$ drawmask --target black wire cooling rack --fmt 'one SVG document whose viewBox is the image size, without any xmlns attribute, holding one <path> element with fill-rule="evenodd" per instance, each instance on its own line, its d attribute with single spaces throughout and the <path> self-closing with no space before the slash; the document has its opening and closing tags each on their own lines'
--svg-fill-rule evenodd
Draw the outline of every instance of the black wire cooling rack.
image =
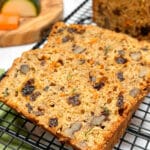
<svg viewBox="0 0 150 150">
<path fill-rule="evenodd" d="M 2 103 L 0 103 L 0 112 L 1 116 L 0 121 L 0 150 L 55 150 L 73 150 L 71 147 L 59 142 L 56 137 L 55 137 L 49 133 L 44 131 L 44 130 L 37 126 Z M 121 138 L 119 143 L 114 147 L 114 150 L 150 150 L 150 95 L 148 95 L 133 116 L 131 120 L 131 122 L 122 138 Z M 64 19 L 65 22 L 70 24 L 71 23 L 89 24 L 93 23 L 91 18 L 92 14 L 92 1 L 90 0 L 85 0 L 82 4 L 72 12 L 69 16 Z M 46 38 L 43 38 L 42 40 L 33 47 L 33 49 L 38 48 L 46 41 Z"/>
</svg>

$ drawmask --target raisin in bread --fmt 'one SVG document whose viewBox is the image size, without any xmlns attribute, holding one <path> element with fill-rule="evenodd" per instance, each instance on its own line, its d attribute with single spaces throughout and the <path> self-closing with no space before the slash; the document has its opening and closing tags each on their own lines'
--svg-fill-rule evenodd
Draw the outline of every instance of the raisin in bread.
<svg viewBox="0 0 150 150">
<path fill-rule="evenodd" d="M 93 0 L 93 18 L 96 23 L 100 26 L 106 28 L 119 32 L 123 32 L 129 34 L 134 37 L 138 38 L 139 40 L 143 39 L 148 40 L 150 39 L 150 10 L 149 12 L 150 5 L 150 1 L 148 0 L 118 0 L 120 1 L 112 0 Z"/>
<path fill-rule="evenodd" d="M 59 138 L 60 140 L 65 141 L 77 149 L 88 150 L 110 150 L 123 134 L 133 113 L 137 108 L 144 96 L 148 93 L 150 77 L 150 71 L 149 67 L 150 63 L 150 45 L 146 42 L 141 43 L 134 39 L 125 35 L 102 29 L 95 26 L 85 25 L 66 25 L 63 23 L 57 23 L 53 28 L 53 29 L 47 43 L 43 49 L 39 49 L 33 50 L 23 53 L 21 57 L 15 60 L 12 66 L 0 83 L 0 100 L 40 126 L 49 131 Z"/>
</svg>

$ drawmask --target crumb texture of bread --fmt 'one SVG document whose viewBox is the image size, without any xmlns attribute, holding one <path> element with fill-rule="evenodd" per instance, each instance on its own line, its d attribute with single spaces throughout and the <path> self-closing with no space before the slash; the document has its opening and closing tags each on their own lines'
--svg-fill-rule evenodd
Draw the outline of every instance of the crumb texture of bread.
<svg viewBox="0 0 150 150">
<path fill-rule="evenodd" d="M 148 0 L 118 0 L 120 1 L 112 0 L 93 0 L 93 20 L 101 27 L 113 30 L 117 32 L 123 32 L 139 39 L 140 40 L 149 40 L 150 38 L 150 10 L 149 12 L 150 5 L 150 1 Z"/>
<path fill-rule="evenodd" d="M 42 49 L 31 50 L 23 53 L 21 57 L 15 60 L 12 66 L 0 83 L 0 100 L 40 126 L 49 131 L 63 141 L 67 142 L 77 149 L 86 150 L 111 150 L 115 144 L 123 134 L 133 113 L 137 108 L 145 95 L 148 93 L 150 77 L 150 71 L 149 67 L 150 63 L 150 44 L 146 42 L 140 42 L 126 35 L 117 33 L 94 26 L 90 25 L 67 25 L 63 23 L 57 23 L 53 28 L 46 44 Z"/>
</svg>

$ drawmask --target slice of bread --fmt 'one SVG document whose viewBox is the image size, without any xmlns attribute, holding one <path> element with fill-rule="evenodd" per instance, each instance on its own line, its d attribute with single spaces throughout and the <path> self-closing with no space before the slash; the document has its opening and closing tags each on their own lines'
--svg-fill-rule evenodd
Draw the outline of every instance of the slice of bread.
<svg viewBox="0 0 150 150">
<path fill-rule="evenodd" d="M 57 23 L 53 28 L 53 29 L 47 43 L 43 49 L 37 49 L 26 52 L 19 58 L 15 60 L 12 66 L 0 83 L 0 100 L 40 126 L 49 131 L 59 138 L 61 140 L 71 144 L 74 148 L 85 150 L 110 150 L 123 134 L 133 113 L 137 108 L 143 98 L 148 93 L 150 82 L 150 71 L 149 67 L 150 63 L 150 44 L 146 42 L 138 42 L 137 40 L 122 34 L 118 34 L 112 31 L 105 30 L 95 26 L 85 25 L 66 25 L 63 23 Z"/>
</svg>

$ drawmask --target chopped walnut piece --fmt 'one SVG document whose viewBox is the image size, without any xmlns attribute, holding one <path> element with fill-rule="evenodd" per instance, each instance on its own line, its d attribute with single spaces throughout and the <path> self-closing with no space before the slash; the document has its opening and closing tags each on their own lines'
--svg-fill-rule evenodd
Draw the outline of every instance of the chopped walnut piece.
<svg viewBox="0 0 150 150">
<path fill-rule="evenodd" d="M 44 112 L 42 111 L 36 110 L 38 111 L 34 111 L 33 114 L 37 115 L 35 116 L 40 116 L 44 115 Z"/>
<path fill-rule="evenodd" d="M 135 87 L 131 89 L 129 93 L 129 95 L 135 98 L 140 92 L 140 89 Z"/>
<path fill-rule="evenodd" d="M 73 46 L 72 51 L 76 54 L 78 54 L 83 52 L 87 49 L 80 46 L 74 45 Z"/>
<path fill-rule="evenodd" d="M 49 123 L 49 127 L 54 127 L 58 126 L 58 118 L 50 118 Z"/>
<path fill-rule="evenodd" d="M 116 102 L 117 107 L 122 108 L 124 104 L 124 97 L 122 93 L 119 93 L 117 103 Z"/>
<path fill-rule="evenodd" d="M 62 42 L 65 43 L 69 41 L 71 41 L 75 39 L 71 36 L 67 35 L 66 36 L 62 38 Z"/>
<path fill-rule="evenodd" d="M 95 126 L 100 126 L 101 123 L 105 120 L 106 116 L 102 115 L 98 116 L 94 116 L 90 122 L 90 125 Z"/>
<path fill-rule="evenodd" d="M 122 93 L 119 93 L 116 105 L 118 108 L 118 112 L 120 116 L 122 116 L 124 111 L 124 97 Z"/>
<path fill-rule="evenodd" d="M 148 70 L 147 69 L 143 67 L 143 68 L 140 69 L 139 74 L 140 79 L 141 78 L 145 77 L 148 73 Z"/>
<path fill-rule="evenodd" d="M 116 57 L 115 60 L 117 64 L 123 64 L 127 63 L 127 59 L 122 57 L 123 56 L 118 56 L 120 57 Z"/>
<path fill-rule="evenodd" d="M 133 59 L 131 60 L 138 61 L 142 58 L 142 55 L 140 51 L 136 51 L 138 52 L 134 52 L 130 53 L 130 57 Z"/>
<path fill-rule="evenodd" d="M 81 104 L 81 101 L 79 100 L 80 96 L 80 94 L 74 94 L 74 95 L 68 98 L 68 101 L 67 99 L 68 104 L 71 104 L 73 106 L 77 106 Z"/>
<path fill-rule="evenodd" d="M 25 105 L 28 109 L 28 112 L 31 113 L 31 112 L 33 109 L 33 108 L 30 103 L 28 103 Z"/>
<path fill-rule="evenodd" d="M 119 72 L 115 75 L 117 75 L 117 79 L 118 78 L 120 82 L 125 80 L 123 76 L 123 72 Z"/>
<path fill-rule="evenodd" d="M 29 71 L 30 70 L 29 65 L 25 64 L 24 64 L 20 66 L 20 72 L 24 74 L 27 74 Z"/>
<path fill-rule="evenodd" d="M 72 124 L 71 125 L 70 127 L 65 129 L 64 132 L 65 135 L 70 137 L 71 139 L 73 137 L 74 133 L 80 130 L 82 126 L 82 123 L 80 122 L 76 122 Z"/>
<path fill-rule="evenodd" d="M 80 29 L 70 27 L 70 28 L 67 29 L 68 32 L 72 34 L 73 33 L 79 34 L 83 34 L 85 31 L 85 29 L 82 29 L 78 30 Z"/>
<path fill-rule="evenodd" d="M 125 54 L 125 50 L 118 50 L 118 53 L 120 56 L 124 56 Z"/>
<path fill-rule="evenodd" d="M 30 95 L 30 99 L 31 101 L 35 101 L 37 97 L 41 95 L 42 94 L 38 91 L 35 92 Z"/>
</svg>

